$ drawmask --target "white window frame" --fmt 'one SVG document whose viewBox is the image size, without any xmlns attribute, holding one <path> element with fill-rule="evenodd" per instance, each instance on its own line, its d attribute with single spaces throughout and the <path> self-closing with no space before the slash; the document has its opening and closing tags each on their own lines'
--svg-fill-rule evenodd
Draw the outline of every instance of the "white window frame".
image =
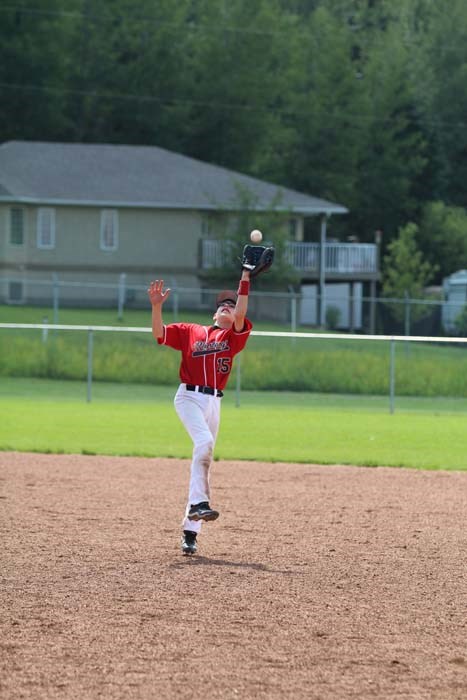
<svg viewBox="0 0 467 700">
<path fill-rule="evenodd" d="M 26 216 L 24 207 L 11 206 L 8 212 L 9 218 L 8 227 L 9 233 L 8 242 L 9 240 L 9 245 L 15 248 L 19 248 L 25 246 L 25 240 L 26 236 L 25 227 Z M 13 223 L 12 219 L 13 215 L 13 211 L 20 211 L 22 216 L 22 241 L 19 243 L 13 241 Z"/>
<path fill-rule="evenodd" d="M 56 230 L 55 219 L 55 209 L 53 208 L 40 207 L 37 211 L 37 249 L 54 249 L 56 237 L 55 234 Z M 50 242 L 44 242 L 44 234 L 47 230 L 44 222 L 49 223 Z"/>
<path fill-rule="evenodd" d="M 101 209 L 100 236 L 100 249 L 104 251 L 114 251 L 118 249 L 119 227 L 118 210 L 114 209 Z M 111 243 L 106 239 L 109 232 L 111 237 Z M 111 226 L 110 231 L 106 227 Z"/>
</svg>

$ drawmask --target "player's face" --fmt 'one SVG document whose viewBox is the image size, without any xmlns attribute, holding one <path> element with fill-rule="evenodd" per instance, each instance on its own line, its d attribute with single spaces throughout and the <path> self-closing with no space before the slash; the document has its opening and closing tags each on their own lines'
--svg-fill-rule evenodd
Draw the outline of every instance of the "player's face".
<svg viewBox="0 0 467 700">
<path fill-rule="evenodd" d="M 229 328 L 234 322 L 234 314 L 235 306 L 232 302 L 228 301 L 219 305 L 215 314 L 213 318 L 216 323 L 222 328 Z"/>
</svg>

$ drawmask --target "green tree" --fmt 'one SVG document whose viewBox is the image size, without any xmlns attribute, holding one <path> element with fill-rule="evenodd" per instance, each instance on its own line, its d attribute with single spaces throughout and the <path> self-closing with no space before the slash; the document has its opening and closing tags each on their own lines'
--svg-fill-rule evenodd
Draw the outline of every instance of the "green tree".
<svg viewBox="0 0 467 700">
<path fill-rule="evenodd" d="M 190 3 L 186 0 L 175 3 L 168 0 L 155 3 L 150 0 L 141 0 L 137 6 L 130 0 L 80 0 L 80 13 L 76 16 L 72 45 L 69 50 L 73 58 L 69 74 L 70 97 L 68 109 L 73 128 L 69 138 L 79 141 L 92 141 L 155 144 L 181 150 L 179 141 L 180 125 L 187 118 L 188 109 L 183 100 L 186 74 L 188 21 Z"/>
<path fill-rule="evenodd" d="M 467 211 L 461 207 L 449 206 L 440 201 L 427 203 L 423 211 L 419 234 L 420 247 L 428 262 L 438 267 L 438 272 L 435 281 L 439 283 L 447 276 L 461 269 L 467 268 Z"/>
<path fill-rule="evenodd" d="M 426 69 L 419 79 L 420 107 L 430 142 L 432 188 L 428 199 L 439 199 L 447 203 L 467 208 L 467 194 L 464 184 L 467 178 L 467 122 L 465 116 L 467 112 L 467 95 L 465 89 L 467 73 L 467 5 L 464 0 L 453 0 L 449 4 L 449 12 L 443 4 L 426 1 L 426 31 L 421 48 L 424 56 Z"/>
<path fill-rule="evenodd" d="M 364 113 L 367 117 L 367 123 L 365 143 L 359 154 L 358 201 L 351 217 L 355 229 L 363 235 L 372 237 L 375 230 L 379 229 L 385 232 L 385 241 L 390 241 L 397 229 L 408 219 L 417 220 L 419 215 L 419 202 L 415 195 L 418 181 L 423 175 L 427 162 L 427 147 L 423 132 L 417 120 L 416 105 L 411 72 L 413 61 L 410 48 L 405 45 L 397 25 L 379 36 L 368 49 L 366 58 L 362 62 L 362 79 L 366 92 L 366 105 Z"/>
<path fill-rule="evenodd" d="M 270 147 L 260 157 L 258 175 L 271 171 L 277 181 L 307 192 L 345 204 L 350 210 L 349 217 L 334 224 L 335 232 L 350 231 L 364 240 L 372 240 L 376 229 L 385 231 L 384 241 L 388 243 L 405 220 L 418 220 L 420 212 L 420 197 L 426 178 L 429 159 L 428 142 L 419 114 L 417 84 L 424 67 L 420 52 L 414 50 L 420 41 L 421 23 L 418 17 L 425 0 L 383 0 L 377 2 L 322 0 L 318 2 L 297 2 L 293 5 L 298 15 L 297 27 L 290 37 L 290 65 L 286 66 L 288 88 L 284 94 L 289 111 L 281 116 L 281 127 L 271 134 Z"/>
<path fill-rule="evenodd" d="M 297 18 L 297 26 L 288 39 L 291 50 L 288 64 L 284 67 L 287 83 L 282 99 L 284 108 L 280 115 L 280 126 L 271 136 L 270 145 L 259 158 L 259 172 L 272 172 L 276 180 L 303 191 L 353 207 L 357 200 L 356 177 L 358 158 L 366 125 L 354 117 L 362 112 L 362 90 L 351 61 L 352 34 L 348 27 L 338 22 L 325 8 L 321 7 L 304 18 Z"/>
<path fill-rule="evenodd" d="M 384 297 L 400 299 L 408 298 L 413 299 L 420 299 L 425 297 L 424 289 L 433 278 L 437 269 L 424 259 L 422 254 L 417 245 L 418 226 L 413 223 L 409 223 L 399 229 L 398 236 L 388 245 L 388 252 L 383 261 L 383 277 L 382 292 Z M 399 321 L 404 318 L 405 310 L 403 304 L 389 303 L 388 305 L 394 317 Z M 411 314 L 413 321 L 426 315 L 426 309 L 422 306 L 414 306 Z"/>
<path fill-rule="evenodd" d="M 455 329 L 458 336 L 463 337 L 467 337 L 467 304 L 458 315 L 454 322 Z"/>
<path fill-rule="evenodd" d="M 58 0 L 38 0 L 33 4 L 11 3 L 7 6 L 0 8 L 0 102 L 2 106 L 0 113 L 0 142 L 11 139 L 26 139 L 59 137 L 65 132 L 67 124 L 64 115 L 64 94 L 63 89 L 68 66 L 66 52 L 70 30 L 69 19 L 60 14 Z"/>
<path fill-rule="evenodd" d="M 180 125 L 186 154 L 245 172 L 258 173 L 257 163 L 263 152 L 268 150 L 271 138 L 278 127 L 278 114 L 283 104 L 283 96 L 287 89 L 285 68 L 288 64 L 290 48 L 288 42 L 294 28 L 286 14 L 281 14 L 276 0 L 234 0 L 228 3 L 217 3 L 210 0 L 198 0 L 193 6 L 193 30 L 188 39 L 188 68 L 190 79 L 186 89 L 186 95 L 191 104 L 187 120 Z M 263 170 L 260 176 L 268 178 L 268 174 Z"/>
</svg>

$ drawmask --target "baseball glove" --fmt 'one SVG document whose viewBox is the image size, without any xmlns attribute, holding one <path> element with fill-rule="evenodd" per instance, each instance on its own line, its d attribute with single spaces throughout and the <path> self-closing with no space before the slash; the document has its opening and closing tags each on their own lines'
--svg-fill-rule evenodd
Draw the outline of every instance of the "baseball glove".
<svg viewBox="0 0 467 700">
<path fill-rule="evenodd" d="M 242 257 L 242 268 L 250 271 L 250 278 L 253 278 L 262 273 L 268 271 L 272 264 L 274 259 L 275 249 L 271 245 L 270 247 L 250 245 L 245 245 Z"/>
</svg>

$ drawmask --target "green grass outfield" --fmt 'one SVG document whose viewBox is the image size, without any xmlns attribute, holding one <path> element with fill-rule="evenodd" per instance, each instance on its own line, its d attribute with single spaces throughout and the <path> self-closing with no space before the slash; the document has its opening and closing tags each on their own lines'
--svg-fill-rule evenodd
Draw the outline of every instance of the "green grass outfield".
<svg viewBox="0 0 467 700">
<path fill-rule="evenodd" d="M 272 392 L 241 392 L 239 408 L 233 387 L 223 400 L 221 429 L 216 449 L 216 459 L 273 461 L 374 466 L 381 465 L 431 469 L 467 470 L 467 401 L 461 400 L 399 399 L 394 415 L 389 414 L 387 397 L 344 396 Z M 86 403 L 86 385 L 82 382 L 68 382 L 34 379 L 0 378 L 0 450 L 189 458 L 192 446 L 172 406 L 176 387 L 159 387 L 97 383 L 93 387 L 92 402 Z"/>
</svg>

